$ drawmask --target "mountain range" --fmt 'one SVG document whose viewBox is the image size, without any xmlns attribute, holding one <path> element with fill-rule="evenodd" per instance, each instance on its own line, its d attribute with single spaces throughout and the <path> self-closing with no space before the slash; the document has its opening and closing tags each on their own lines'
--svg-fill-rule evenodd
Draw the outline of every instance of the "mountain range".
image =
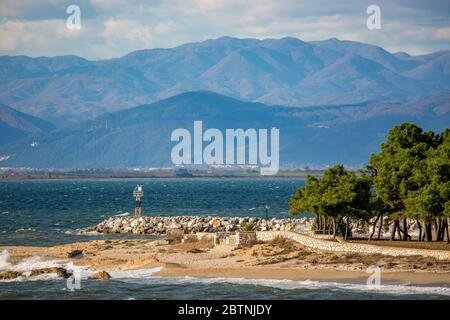
<svg viewBox="0 0 450 320">
<path fill-rule="evenodd" d="M 76 56 L 45 57 L 0 56 L 0 102 L 23 112 L 48 120 L 58 126 L 93 119 L 100 114 L 122 110 L 139 105 L 152 103 L 185 92 L 203 90 L 213 91 L 242 101 L 294 107 L 319 106 L 338 106 L 346 104 L 379 103 L 403 103 L 436 96 L 450 92 L 450 50 L 417 56 L 412 56 L 406 53 L 391 53 L 377 46 L 364 43 L 334 39 L 306 42 L 296 38 L 268 39 L 264 40 L 223 37 L 198 43 L 189 43 L 174 48 L 141 50 L 132 52 L 120 58 L 92 61 Z"/>
<path fill-rule="evenodd" d="M 170 152 L 175 143 L 170 141 L 171 132 L 179 127 L 193 131 L 193 121 L 202 120 L 204 128 L 233 129 L 269 129 L 275 127 L 280 129 L 280 163 L 281 167 L 302 165 L 321 166 L 337 163 L 358 166 L 365 164 L 371 152 L 377 152 L 390 127 L 403 122 L 412 122 L 439 133 L 450 124 L 450 50 L 413 57 L 405 52 L 392 53 L 373 45 L 335 39 L 307 42 L 292 38 L 258 40 L 224 37 L 197 43 L 191 43 L 168 49 L 153 49 L 136 51 L 115 59 L 91 61 L 75 56 L 46 57 L 0 56 L 0 167 L 75 168 L 150 167 L 171 165 Z"/>
<path fill-rule="evenodd" d="M 52 131 L 56 127 L 51 123 L 36 117 L 23 113 L 4 105 L 0 105 L 0 145 L 35 134 L 40 134 Z"/>
<path fill-rule="evenodd" d="M 305 165 L 322 166 L 338 163 L 357 166 L 361 166 L 366 163 L 371 152 L 378 152 L 380 143 L 386 138 L 389 128 L 402 122 L 413 122 L 428 130 L 441 131 L 450 124 L 450 94 L 445 94 L 429 99 L 412 101 L 404 104 L 372 102 L 348 105 L 301 108 L 271 106 L 256 102 L 246 102 L 208 91 L 197 91 L 180 94 L 151 104 L 100 115 L 96 118 L 22 138 L 0 146 L 0 167 L 66 168 L 87 168 L 148 167 L 172 165 L 170 154 L 171 150 L 176 143 L 170 140 L 172 131 L 178 128 L 186 128 L 192 133 L 194 120 L 202 120 L 204 129 L 215 128 L 220 130 L 242 128 L 269 129 L 276 126 L 280 131 L 280 167 Z"/>
</svg>

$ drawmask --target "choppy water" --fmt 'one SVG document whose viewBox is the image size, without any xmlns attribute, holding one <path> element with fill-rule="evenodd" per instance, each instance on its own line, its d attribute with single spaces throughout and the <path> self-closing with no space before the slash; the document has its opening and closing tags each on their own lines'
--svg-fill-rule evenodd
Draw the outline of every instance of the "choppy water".
<svg viewBox="0 0 450 320">
<path fill-rule="evenodd" d="M 103 281 L 82 280 L 79 290 L 69 291 L 66 286 L 66 280 L 56 279 L 47 279 L 30 281 L 0 282 L 0 299 L 194 299 L 268 299 L 272 300 L 277 299 L 367 299 L 371 300 L 382 299 L 396 300 L 405 299 L 450 299 L 450 288 L 436 287 L 416 287 L 396 285 L 385 285 L 378 289 L 369 289 L 363 284 L 353 284 L 333 282 L 324 282 L 304 280 L 251 280 L 232 278 L 216 278 L 212 279 L 188 277 L 176 277 L 168 278 L 141 274 L 137 276 L 123 274 L 123 278 L 115 278 L 115 280 Z"/>
<path fill-rule="evenodd" d="M 45 246 L 85 240 L 90 236 L 76 234 L 77 230 L 94 225 L 110 216 L 134 214 L 134 201 L 131 194 L 137 181 L 24 181 L 22 182 L 1 182 L 0 187 L 0 245 L 26 245 Z M 298 179 L 256 180 L 235 180 L 214 179 L 210 180 L 152 180 L 138 182 L 144 185 L 144 197 L 142 203 L 144 215 L 204 215 L 227 216 L 265 216 L 262 206 L 267 204 L 271 207 L 270 216 L 286 217 L 289 197 L 303 181 Z"/>
<path fill-rule="evenodd" d="M 385 284 L 378 290 L 370 290 L 363 284 L 320 282 L 303 279 L 297 281 L 285 280 L 205 279 L 190 277 L 162 278 L 152 274 L 155 270 L 149 269 L 113 274 L 114 281 L 92 281 L 87 279 L 89 271 L 84 271 L 80 290 L 71 291 L 66 288 L 66 280 L 46 277 L 31 281 L 27 279 L 0 282 L 0 299 L 209 299 L 213 297 L 219 299 L 430 299 L 450 299 L 450 287 L 416 287 Z M 78 234 L 78 230 L 93 225 L 106 218 L 133 212 L 133 199 L 131 195 L 136 181 L 29 181 L 25 182 L 1 182 L 0 187 L 0 245 L 24 245 L 45 246 L 97 238 L 121 237 L 121 235 L 97 236 Z M 175 215 L 264 216 L 263 205 L 269 204 L 271 216 L 286 217 L 288 197 L 304 182 L 298 179 L 274 180 L 233 180 L 213 179 L 209 180 L 159 180 L 143 181 L 145 195 L 142 203 L 145 215 Z M 42 262 L 37 257 L 14 267 L 22 271 L 41 266 Z M 4 253 L 0 253 L 0 270 L 12 268 Z"/>
</svg>

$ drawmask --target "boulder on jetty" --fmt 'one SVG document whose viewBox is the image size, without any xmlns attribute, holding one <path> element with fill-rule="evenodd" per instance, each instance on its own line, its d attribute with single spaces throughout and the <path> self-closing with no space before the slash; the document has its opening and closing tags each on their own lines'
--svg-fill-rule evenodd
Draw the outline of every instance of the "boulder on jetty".
<svg viewBox="0 0 450 320">
<path fill-rule="evenodd" d="M 22 274 L 21 272 L 11 271 L 6 271 L 0 274 L 0 280 L 8 280 L 15 279 L 21 276 L 22 276 Z"/>
<path fill-rule="evenodd" d="M 49 274 L 56 273 L 59 277 L 68 278 L 73 274 L 70 273 L 65 269 L 61 267 L 51 267 L 47 268 L 44 268 L 31 270 L 30 277 L 37 276 L 44 274 Z"/>
<path fill-rule="evenodd" d="M 67 253 L 68 258 L 77 258 L 82 257 L 83 253 L 83 250 L 73 250 L 69 252 L 68 251 L 68 255 Z"/>
<path fill-rule="evenodd" d="M 248 230 L 251 225 L 251 230 L 260 231 L 289 231 L 303 229 L 308 229 L 312 220 L 307 217 L 292 219 L 294 218 L 273 218 L 269 220 L 256 217 L 225 217 L 203 216 L 173 216 L 169 217 L 157 216 L 143 216 L 141 217 L 112 217 L 104 221 L 93 227 L 87 229 L 88 232 L 111 233 L 157 234 L 165 234 L 174 229 L 182 230 L 186 234 L 193 234 L 199 232 L 220 232 L 244 230 Z"/>
<path fill-rule="evenodd" d="M 89 279 L 94 280 L 107 280 L 111 279 L 111 275 L 105 271 L 101 271 L 99 272 L 98 272 L 89 277 Z"/>
</svg>

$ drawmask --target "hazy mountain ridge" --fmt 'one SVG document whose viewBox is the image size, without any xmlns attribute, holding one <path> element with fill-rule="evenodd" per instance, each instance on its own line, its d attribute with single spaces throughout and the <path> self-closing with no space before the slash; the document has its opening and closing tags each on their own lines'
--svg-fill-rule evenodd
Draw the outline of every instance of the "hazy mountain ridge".
<svg viewBox="0 0 450 320">
<path fill-rule="evenodd" d="M 450 95 L 442 95 L 408 104 L 372 102 L 348 105 L 307 108 L 293 108 L 246 102 L 211 92 L 201 91 L 181 94 L 149 105 L 144 105 L 100 116 L 95 119 L 72 125 L 33 137 L 40 144 L 34 147 L 30 146 L 31 137 L 0 147 L 0 166 L 10 166 L 52 168 L 98 168 L 121 167 L 147 167 L 171 165 L 170 151 L 175 144 L 170 141 L 171 132 L 177 128 L 186 128 L 192 132 L 194 120 L 203 120 L 204 129 L 217 128 L 221 130 L 228 128 L 269 128 L 276 127 L 280 129 L 280 158 L 281 166 L 294 165 L 325 165 L 339 162 L 352 165 L 363 165 L 371 152 L 377 152 L 380 144 L 385 138 L 390 127 L 405 121 L 414 122 L 428 130 L 441 131 L 450 124 Z"/>
<path fill-rule="evenodd" d="M 4 105 L 0 105 L 0 144 L 8 143 L 18 139 L 22 138 L 31 134 L 40 135 L 38 134 L 49 132 L 55 128 L 52 124 L 48 122 L 43 120 L 18 111 Z"/>
<path fill-rule="evenodd" d="M 377 46 L 355 42 L 332 39 L 324 41 L 305 42 L 295 38 L 270 39 L 264 40 L 224 38 L 182 45 L 172 49 L 153 49 L 136 51 L 117 59 L 90 61 L 74 56 L 47 58 L 10 57 L 6 56 L 0 57 L 0 102 L 22 111 L 48 119 L 57 123 L 92 118 L 104 112 L 111 112 L 142 104 L 148 104 L 186 91 L 209 90 L 221 93 L 241 100 L 262 102 L 266 104 L 296 106 L 353 104 L 370 101 L 387 102 L 403 102 L 416 98 L 450 92 L 450 51 L 444 51 L 422 56 L 411 56 L 407 54 L 392 54 Z"/>
</svg>

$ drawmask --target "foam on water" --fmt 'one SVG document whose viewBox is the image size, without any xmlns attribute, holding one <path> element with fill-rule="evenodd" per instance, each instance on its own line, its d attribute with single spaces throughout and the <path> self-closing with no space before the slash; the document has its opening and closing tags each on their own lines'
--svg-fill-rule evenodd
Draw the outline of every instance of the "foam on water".
<svg viewBox="0 0 450 320">
<path fill-rule="evenodd" d="M 14 232 L 19 233 L 33 232 L 37 232 L 37 230 L 33 228 L 21 228 L 14 230 Z"/>
<path fill-rule="evenodd" d="M 117 217 L 123 217 L 128 216 L 131 214 L 129 212 L 125 212 L 125 213 L 114 215 Z"/>
<path fill-rule="evenodd" d="M 116 271 L 110 271 L 108 272 L 114 280 L 115 279 L 139 279 L 139 280 L 152 278 L 154 273 L 158 272 L 163 268 L 159 267 L 155 267 L 157 268 L 143 269 L 126 270 Z"/>
<path fill-rule="evenodd" d="M 313 290 L 316 289 L 325 289 L 335 291 L 342 290 L 378 293 L 397 294 L 407 295 L 408 294 L 434 294 L 448 296 L 450 297 L 450 287 L 418 286 L 413 286 L 398 284 L 387 284 L 376 287 L 369 287 L 364 284 L 357 284 L 337 282 L 304 280 L 289 280 L 267 279 L 224 278 L 226 277 L 209 278 L 193 277 L 188 276 L 182 277 L 166 277 L 154 276 L 144 279 L 140 278 L 140 281 L 147 281 L 154 284 L 158 283 L 162 285 L 166 284 L 179 285 L 186 285 L 194 283 L 208 284 L 225 283 L 229 284 L 261 286 L 275 288 L 284 290 L 307 289 Z"/>
<path fill-rule="evenodd" d="M 29 280 L 33 281 L 38 280 L 45 280 L 60 279 L 56 273 L 44 274 L 36 276 L 30 277 L 32 270 L 39 269 L 56 267 L 60 267 L 65 269 L 71 272 L 74 268 L 73 263 L 68 263 L 62 260 L 55 259 L 49 260 L 37 255 L 26 258 L 18 263 L 13 265 L 10 260 L 10 253 L 5 250 L 0 253 L 0 271 L 13 271 L 20 272 L 25 276 L 9 280 L 4 280 L 0 281 L 1 282 L 22 281 Z M 93 274 L 93 271 L 83 267 L 77 267 L 78 270 L 80 270 L 81 278 L 86 278 Z"/>
<path fill-rule="evenodd" d="M 218 284 L 229 284 L 243 286 L 250 286 L 272 288 L 283 290 L 326 290 L 332 292 L 345 292 L 376 293 L 392 295 L 434 295 L 450 297 L 450 287 L 426 286 L 413 286 L 398 284 L 383 284 L 378 287 L 369 287 L 364 284 L 347 283 L 328 281 L 296 280 L 258 279 L 232 278 L 221 277 L 213 278 L 184 276 L 182 277 L 166 277 L 154 275 L 163 268 L 154 268 L 130 270 L 106 270 L 112 277 L 112 284 L 117 281 L 142 285 L 154 285 L 163 287 L 167 285 L 171 285 L 187 287 L 193 284 L 211 285 Z M 61 267 L 66 268 L 69 272 L 74 271 L 74 266 L 70 263 L 59 260 L 46 260 L 39 256 L 34 256 L 24 260 L 15 265 L 11 264 L 10 259 L 10 254 L 6 251 L 0 252 L 0 270 L 9 270 L 22 272 L 25 276 L 15 279 L 2 281 L 0 282 L 23 281 L 52 280 L 62 280 L 55 274 L 46 274 L 30 278 L 29 273 L 34 269 L 53 267 Z M 85 267 L 76 267 L 83 281 L 96 272 Z"/>
<path fill-rule="evenodd" d="M 10 254 L 7 250 L 3 250 L 0 254 L 0 271 L 7 270 L 11 265 L 10 258 Z"/>
<path fill-rule="evenodd" d="M 64 263 L 60 260 L 48 260 L 44 259 L 40 256 L 35 255 L 37 256 L 33 256 L 26 258 L 17 264 L 16 265 L 12 265 L 10 270 L 24 273 L 28 273 L 35 269 L 49 268 L 54 267 L 63 267 Z"/>
</svg>

